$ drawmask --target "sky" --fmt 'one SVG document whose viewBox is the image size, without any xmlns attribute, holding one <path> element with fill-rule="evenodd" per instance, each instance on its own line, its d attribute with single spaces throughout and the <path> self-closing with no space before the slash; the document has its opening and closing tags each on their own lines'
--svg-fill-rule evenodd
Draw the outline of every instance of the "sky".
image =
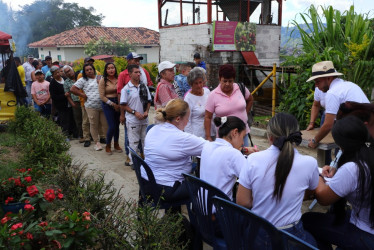
<svg viewBox="0 0 374 250">
<path fill-rule="evenodd" d="M 76 2 L 81 6 L 87 8 L 91 6 L 96 9 L 96 14 L 102 13 L 105 17 L 102 23 L 105 27 L 144 27 L 158 31 L 157 0 L 64 0 L 67 2 Z M 361 13 L 369 13 L 370 18 L 374 18 L 374 0 L 291 0 L 287 0 L 283 2 L 283 11 L 282 26 L 287 26 L 290 20 L 300 20 L 297 14 L 306 12 L 306 11 L 311 4 L 325 6 L 332 3 L 335 9 L 342 11 L 347 10 L 354 3 L 356 12 Z M 21 5 L 30 4 L 35 0 L 2 0 L 15 10 L 19 10 Z M 169 19 L 173 19 L 173 13 L 169 13 Z M 175 15 L 179 15 L 178 11 Z"/>
</svg>

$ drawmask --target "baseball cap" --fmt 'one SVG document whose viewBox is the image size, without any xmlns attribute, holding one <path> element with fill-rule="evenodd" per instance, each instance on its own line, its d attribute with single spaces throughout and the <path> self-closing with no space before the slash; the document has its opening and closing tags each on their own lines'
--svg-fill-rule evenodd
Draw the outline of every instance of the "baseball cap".
<svg viewBox="0 0 374 250">
<path fill-rule="evenodd" d="M 94 58 L 88 57 L 84 59 L 84 63 L 86 63 L 91 60 L 94 62 L 96 60 L 92 59 Z"/>
<path fill-rule="evenodd" d="M 138 55 L 137 53 L 133 52 L 129 53 L 127 56 L 127 60 L 135 59 L 140 58 L 138 59 L 143 60 L 143 57 Z"/>
<path fill-rule="evenodd" d="M 51 74 L 52 73 L 59 69 L 61 69 L 57 66 L 52 66 L 50 69 Z"/>
<path fill-rule="evenodd" d="M 158 66 L 158 71 L 160 74 L 163 70 L 168 69 L 174 68 L 176 64 L 174 64 L 169 61 L 165 61 L 161 62 Z"/>
<path fill-rule="evenodd" d="M 28 55 L 28 58 L 34 58 L 33 55 Z"/>
<path fill-rule="evenodd" d="M 52 57 L 51 56 L 47 56 L 46 55 L 45 60 L 52 60 Z"/>
<path fill-rule="evenodd" d="M 39 74 L 43 74 L 44 75 L 43 71 L 41 70 L 35 70 L 35 74 L 34 72 L 35 75 Z"/>
</svg>

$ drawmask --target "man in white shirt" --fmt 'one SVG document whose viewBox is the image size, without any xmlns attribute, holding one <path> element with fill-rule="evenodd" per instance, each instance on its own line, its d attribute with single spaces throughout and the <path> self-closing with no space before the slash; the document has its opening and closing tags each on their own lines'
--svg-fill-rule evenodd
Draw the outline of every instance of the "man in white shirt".
<svg viewBox="0 0 374 250">
<path fill-rule="evenodd" d="M 126 124 L 128 135 L 129 140 L 129 144 L 132 149 L 137 150 L 139 145 L 140 140 L 144 150 L 144 141 L 146 133 L 146 129 L 148 124 L 148 114 L 151 102 L 151 96 L 147 86 L 143 83 L 140 83 L 140 78 L 141 74 L 140 69 L 138 65 L 129 65 L 127 69 L 128 69 L 130 80 L 121 91 L 120 103 L 121 107 L 121 113 L 120 120 L 123 125 L 125 118 L 125 111 L 126 113 Z M 132 162 L 131 155 L 129 155 L 130 160 L 130 164 L 132 167 Z"/>
<path fill-rule="evenodd" d="M 317 148 L 318 144 L 331 130 L 333 126 L 340 104 L 344 103 L 347 101 L 352 101 L 360 103 L 369 103 L 368 98 L 359 86 L 351 82 L 345 81 L 337 77 L 343 74 L 336 71 L 332 62 L 330 61 L 323 61 L 313 65 L 312 70 L 312 76 L 306 81 L 308 82 L 314 80 L 315 82 L 315 87 L 316 87 L 323 92 L 326 93 L 325 98 L 326 111 L 325 120 L 319 131 L 314 138 L 310 140 L 308 146 L 312 148 Z"/>
<path fill-rule="evenodd" d="M 27 99 L 28 104 L 31 105 L 32 99 L 31 90 L 32 80 L 31 76 L 31 72 L 35 70 L 34 66 L 32 64 L 33 60 L 34 62 L 34 58 L 32 55 L 28 55 L 28 60 L 22 65 L 25 71 L 26 90 L 28 96 Z"/>
</svg>

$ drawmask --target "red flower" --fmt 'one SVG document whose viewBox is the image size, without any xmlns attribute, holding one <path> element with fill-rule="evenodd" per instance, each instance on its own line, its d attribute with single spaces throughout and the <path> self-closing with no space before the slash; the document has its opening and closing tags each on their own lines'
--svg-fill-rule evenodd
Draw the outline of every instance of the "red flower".
<svg viewBox="0 0 374 250">
<path fill-rule="evenodd" d="M 15 201 L 14 200 L 14 198 L 12 197 L 8 197 L 5 201 L 6 206 L 9 202 Z"/>
<path fill-rule="evenodd" d="M 54 240 L 50 242 L 54 244 L 55 244 L 58 249 L 61 249 L 62 247 L 59 241 L 55 240 Z"/>
<path fill-rule="evenodd" d="M 48 226 L 48 222 L 44 221 L 44 222 L 39 223 L 39 226 L 43 227 Z"/>
<path fill-rule="evenodd" d="M 13 181 L 14 179 L 15 178 L 12 177 L 8 178 L 8 181 Z"/>
<path fill-rule="evenodd" d="M 90 213 L 89 212 L 85 212 L 82 214 L 83 216 L 82 220 L 84 221 L 85 220 L 90 221 L 91 220 L 90 217 Z"/>
<path fill-rule="evenodd" d="M 30 202 L 30 201 L 26 199 L 24 202 L 24 203 L 29 204 Z"/>
<path fill-rule="evenodd" d="M 24 232 L 24 230 L 20 230 L 22 231 L 18 232 L 19 235 L 22 235 Z"/>
<path fill-rule="evenodd" d="M 18 178 L 14 180 L 16 186 L 22 186 L 22 184 L 20 178 Z"/>
<path fill-rule="evenodd" d="M 30 197 L 32 197 L 39 193 L 39 192 L 36 186 L 34 185 L 30 186 L 28 186 L 27 189 L 26 189 Z"/>
<path fill-rule="evenodd" d="M 11 236 L 16 236 L 17 234 L 16 233 L 12 233 Z"/>
<path fill-rule="evenodd" d="M 24 207 L 25 210 L 29 211 L 33 211 L 35 208 L 30 204 L 26 204 Z"/>
<path fill-rule="evenodd" d="M 26 233 L 26 238 L 30 240 L 34 239 L 33 238 L 33 235 L 30 233 Z"/>
<path fill-rule="evenodd" d="M 5 224 L 6 223 L 10 220 L 11 220 L 11 218 L 7 216 L 6 216 L 1 219 L 1 224 Z"/>
<path fill-rule="evenodd" d="M 26 170 L 29 172 L 33 170 L 30 168 Z"/>
<path fill-rule="evenodd" d="M 26 176 L 28 177 L 24 177 L 24 180 L 28 182 L 31 182 L 32 180 L 31 176 Z"/>
<path fill-rule="evenodd" d="M 60 193 L 56 196 L 61 200 L 62 199 L 64 195 L 61 193 Z"/>
<path fill-rule="evenodd" d="M 26 169 L 25 168 L 21 168 L 21 169 L 16 170 L 21 173 L 27 172 L 26 171 Z"/>
<path fill-rule="evenodd" d="M 18 224 L 14 224 L 11 228 L 11 230 L 15 230 L 22 227 L 24 225 L 21 223 L 16 223 Z"/>
<path fill-rule="evenodd" d="M 53 189 L 47 189 L 44 194 L 44 197 L 48 202 L 52 202 L 55 198 L 55 193 Z"/>
</svg>

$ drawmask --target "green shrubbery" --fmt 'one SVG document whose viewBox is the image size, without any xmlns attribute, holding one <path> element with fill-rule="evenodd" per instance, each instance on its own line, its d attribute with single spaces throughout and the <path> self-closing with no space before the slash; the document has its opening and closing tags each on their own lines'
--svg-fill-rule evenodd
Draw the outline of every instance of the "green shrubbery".
<svg viewBox="0 0 374 250">
<path fill-rule="evenodd" d="M 58 248 L 71 249 L 181 249 L 188 247 L 178 239 L 183 234 L 182 216 L 167 214 L 161 218 L 157 210 L 149 206 L 138 207 L 136 200 L 127 201 L 121 196 L 120 191 L 115 189 L 112 182 L 106 182 L 104 174 L 86 171 L 86 167 L 79 164 L 73 164 L 67 152 L 69 147 L 60 129 L 52 122 L 41 117 L 28 108 L 20 107 L 16 110 L 15 119 L 10 125 L 10 131 L 16 138 L 20 138 L 20 148 L 23 152 L 23 156 L 17 164 L 19 168 L 10 179 L 2 179 L 0 183 L 10 183 L 25 190 L 21 198 L 10 197 L 12 190 L 1 195 L 9 203 L 19 201 L 24 202 L 24 210 L 11 214 L 3 214 L 0 224 L 0 248 L 15 249 L 54 249 Z"/>
</svg>

